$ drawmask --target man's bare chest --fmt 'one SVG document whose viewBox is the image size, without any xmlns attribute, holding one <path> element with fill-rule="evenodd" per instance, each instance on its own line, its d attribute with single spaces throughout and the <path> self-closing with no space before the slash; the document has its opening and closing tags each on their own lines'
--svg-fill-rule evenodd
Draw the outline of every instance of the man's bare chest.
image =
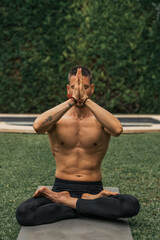
<svg viewBox="0 0 160 240">
<path fill-rule="evenodd" d="M 80 147 L 83 148 L 90 148 L 94 146 L 96 147 L 96 146 L 107 143 L 107 135 L 104 130 L 100 123 L 95 119 L 89 119 L 75 120 L 67 119 L 63 119 L 58 122 L 49 137 L 54 146 L 55 144 L 61 146 L 68 148 Z"/>
</svg>

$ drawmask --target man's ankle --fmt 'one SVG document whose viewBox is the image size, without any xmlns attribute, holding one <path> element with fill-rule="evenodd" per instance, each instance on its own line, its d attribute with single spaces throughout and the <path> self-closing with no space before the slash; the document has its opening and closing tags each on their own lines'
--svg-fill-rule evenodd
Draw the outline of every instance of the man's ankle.
<svg viewBox="0 0 160 240">
<path fill-rule="evenodd" d="M 71 207 L 71 208 L 76 209 L 76 205 L 78 198 L 68 197 L 61 199 L 61 204 L 62 204 L 66 206 Z"/>
</svg>

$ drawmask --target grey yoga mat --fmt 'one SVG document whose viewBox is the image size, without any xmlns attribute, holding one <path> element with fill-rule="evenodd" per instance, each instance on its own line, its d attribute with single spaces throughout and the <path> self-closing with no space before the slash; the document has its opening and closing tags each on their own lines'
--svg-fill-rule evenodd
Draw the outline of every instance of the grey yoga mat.
<svg viewBox="0 0 160 240">
<path fill-rule="evenodd" d="M 22 226 L 18 236 L 17 240 L 98 240 L 133 240 L 130 228 L 127 219 L 119 218 L 121 219 L 113 220 L 92 219 L 88 218 L 77 218 L 71 219 L 63 220 L 54 223 L 35 226 Z M 105 187 L 103 188 L 115 192 L 119 192 L 117 187 Z M 51 189 L 53 186 L 46 186 Z"/>
</svg>

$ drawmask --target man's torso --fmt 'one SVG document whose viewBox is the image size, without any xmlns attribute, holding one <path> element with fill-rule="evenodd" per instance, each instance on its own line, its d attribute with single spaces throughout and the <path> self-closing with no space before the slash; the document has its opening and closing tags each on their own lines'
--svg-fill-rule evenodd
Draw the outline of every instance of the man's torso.
<svg viewBox="0 0 160 240">
<path fill-rule="evenodd" d="M 68 114 L 65 114 L 53 127 L 48 133 L 51 151 L 55 159 L 56 163 L 56 171 L 55 175 L 57 178 L 76 181 L 98 181 L 102 180 L 100 168 L 101 163 L 105 154 L 107 150 L 110 138 L 110 135 L 105 132 L 102 126 L 93 115 L 87 118 L 82 119 L 82 120 L 74 118 Z"/>
</svg>

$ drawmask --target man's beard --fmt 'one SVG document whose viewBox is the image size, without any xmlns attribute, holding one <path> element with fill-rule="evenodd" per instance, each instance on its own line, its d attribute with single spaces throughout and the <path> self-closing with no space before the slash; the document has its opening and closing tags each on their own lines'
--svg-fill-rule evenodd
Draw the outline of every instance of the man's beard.
<svg viewBox="0 0 160 240">
<path fill-rule="evenodd" d="M 78 101 L 79 105 L 76 104 L 75 106 L 80 109 L 80 108 L 84 108 L 86 106 L 80 101 Z M 82 104 L 81 105 L 81 103 L 82 103 Z"/>
<path fill-rule="evenodd" d="M 78 108 L 83 108 L 85 105 L 84 104 L 80 105 L 76 105 L 78 104 L 74 105 Z"/>
</svg>

